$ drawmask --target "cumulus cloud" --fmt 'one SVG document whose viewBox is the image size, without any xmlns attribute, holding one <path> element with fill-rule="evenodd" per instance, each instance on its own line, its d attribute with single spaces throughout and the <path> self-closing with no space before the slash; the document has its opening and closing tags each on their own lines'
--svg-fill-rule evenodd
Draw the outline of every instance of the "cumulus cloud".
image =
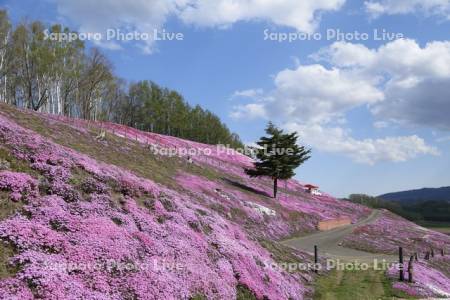
<svg viewBox="0 0 450 300">
<path fill-rule="evenodd" d="M 380 1 L 366 1 L 365 4 L 366 11 L 373 17 L 378 17 L 384 14 L 392 15 L 399 14 L 406 14 L 420 12 L 424 13 L 426 15 L 436 15 L 441 16 L 447 19 L 450 19 L 450 0 L 382 0 Z"/>
<path fill-rule="evenodd" d="M 276 101 L 272 101 L 268 104 L 269 110 L 286 119 L 304 122 L 327 122 L 334 118 L 342 116 L 343 113 L 353 108 L 361 105 L 374 103 L 383 100 L 383 93 L 372 84 L 370 79 L 361 77 L 357 73 L 349 72 L 336 68 L 328 69 L 321 65 L 317 64 L 300 66 L 293 70 L 289 69 L 285 69 L 277 74 L 274 81 L 276 88 L 272 98 Z"/>
<path fill-rule="evenodd" d="M 376 119 L 374 126 L 379 129 L 394 124 L 404 124 L 450 130 L 450 101 L 447 97 L 450 93 L 450 42 L 431 42 L 422 47 L 412 40 L 396 40 L 373 50 L 361 45 L 339 42 L 323 49 L 311 56 L 317 63 L 283 70 L 276 74 L 274 81 L 275 88 L 259 98 L 257 113 L 251 103 L 235 107 L 234 117 L 253 115 L 277 120 L 282 123 L 293 124 L 307 136 L 307 141 L 314 147 L 328 151 L 346 153 L 358 162 L 372 163 L 383 160 L 402 161 L 424 154 L 437 154 L 437 150 L 427 145 L 424 140 L 416 136 L 389 137 L 382 139 L 354 139 L 349 131 L 340 127 L 347 113 L 356 107 L 367 107 Z M 383 147 L 391 148 L 392 154 L 387 153 Z M 329 67 L 322 65 L 323 60 Z M 248 108 L 253 109 L 245 114 Z"/>
<path fill-rule="evenodd" d="M 259 115 L 279 119 L 305 123 L 322 123 L 340 119 L 350 109 L 363 105 L 374 104 L 384 99 L 384 94 L 375 85 L 372 78 L 362 76 L 357 72 L 348 71 L 337 68 L 328 69 L 318 63 L 311 65 L 301 65 L 294 69 L 286 69 L 279 72 L 274 78 L 275 89 L 264 96 L 259 91 L 257 105 L 259 114 L 255 114 L 255 107 L 250 104 L 236 106 L 232 116 L 237 117 L 248 115 L 244 112 L 249 109 L 248 114 L 254 116 Z M 251 94 L 249 90 L 245 94 Z"/>
<path fill-rule="evenodd" d="M 352 138 L 349 131 L 339 127 L 325 127 L 318 124 L 305 124 L 289 123 L 284 126 L 287 130 L 299 132 L 301 137 L 302 141 L 325 152 L 339 153 L 349 157 L 357 162 L 372 165 L 378 162 L 386 161 L 397 162 L 403 162 L 415 158 L 420 155 L 440 155 L 439 151 L 434 147 L 427 145 L 423 139 L 415 135 L 405 136 L 388 137 L 380 139 L 365 139 L 359 140 Z"/>
<path fill-rule="evenodd" d="M 287 26 L 303 32 L 314 32 L 320 20 L 320 13 L 327 11 L 334 11 L 340 9 L 346 0 L 279 0 L 275 1 L 259 0 L 153 0 L 136 0 L 132 1 L 112 0 L 79 0 L 75 1 L 67 0 L 61 0 L 56 2 L 59 14 L 71 20 L 79 26 L 80 31 L 87 32 L 104 32 L 109 28 L 119 28 L 125 31 L 153 32 L 154 29 L 162 29 L 168 18 L 173 17 L 181 19 L 184 23 L 204 27 L 228 27 L 237 22 L 244 21 L 266 21 L 276 25 Z M 153 51 L 154 41 L 152 39 L 140 44 L 148 52 Z M 102 45 L 111 48 L 119 48 L 118 43 L 102 41 Z"/>
<path fill-rule="evenodd" d="M 318 13 L 324 11 L 329 11 L 338 10 L 345 2 L 345 0 L 280 0 L 276 1 L 258 0 L 243 0 L 239 1 L 231 0 L 196 0 L 191 2 L 180 13 L 180 18 L 187 23 L 203 26 L 228 26 L 240 21 L 266 20 L 278 25 L 291 27 L 303 32 L 313 32 L 315 29 L 319 20 Z"/>
<path fill-rule="evenodd" d="M 419 46 L 416 41 L 409 39 L 400 39 L 381 46 L 377 49 L 370 49 L 363 45 L 343 42 L 337 42 L 311 56 L 318 61 L 322 60 L 329 62 L 338 67 L 351 67 L 355 70 L 366 71 L 366 73 L 380 75 L 386 72 L 395 79 L 420 78 L 432 77 L 441 78 L 446 78 L 450 76 L 450 42 L 446 41 L 439 41 L 431 42 L 422 47 Z"/>
<path fill-rule="evenodd" d="M 239 98 L 239 97 L 256 99 L 263 95 L 264 91 L 261 89 L 249 89 L 245 90 L 235 91 L 232 96 L 232 98 Z"/>
<path fill-rule="evenodd" d="M 386 96 L 389 100 L 381 105 L 375 106 L 371 111 L 379 118 L 390 119 L 400 123 L 417 124 L 446 131 L 450 130 L 450 97 L 450 80 L 439 80 L 427 79 L 411 86 L 393 85 L 389 85 L 386 90 Z"/>
<path fill-rule="evenodd" d="M 322 50 L 314 56 L 318 60 L 324 60 L 346 72 L 355 72 L 369 78 L 373 78 L 374 85 L 383 92 L 385 101 L 380 101 L 371 107 L 373 114 L 380 119 L 390 119 L 397 122 L 408 123 L 412 125 L 425 126 L 446 130 L 450 130 L 450 101 L 448 97 L 450 90 L 450 42 L 431 42 L 422 47 L 412 40 L 397 40 L 375 49 L 369 49 L 362 45 L 357 45 L 346 43 L 336 43 Z"/>
<path fill-rule="evenodd" d="M 179 5 L 183 5 L 183 0 L 154 0 L 150 1 L 144 0 L 127 1 L 115 0 L 79 0 L 75 1 L 67 0 L 56 1 L 59 14 L 71 20 L 79 26 L 80 32 L 96 32 L 105 33 L 107 29 L 122 29 L 127 31 L 134 31 L 153 33 L 153 29 L 160 29 L 170 15 L 176 12 Z M 141 44 L 145 52 L 152 52 L 153 39 L 151 39 Z M 111 41 L 102 41 L 101 46 L 115 47 L 119 48 L 118 43 Z"/>
<path fill-rule="evenodd" d="M 268 118 L 268 114 L 265 105 L 260 103 L 251 103 L 249 104 L 237 106 L 231 114 L 230 116 L 234 119 L 255 119 L 259 118 L 266 119 Z"/>
<path fill-rule="evenodd" d="M 373 85 L 371 78 L 364 78 L 357 73 L 349 72 L 336 68 L 328 69 L 319 64 L 301 65 L 294 69 L 286 69 L 281 71 L 275 76 L 274 83 L 276 88 L 265 96 L 261 90 L 236 91 L 233 95 L 249 95 L 258 100 L 258 110 L 260 114 L 269 117 L 310 123 L 325 122 L 341 118 L 346 111 L 364 104 L 372 104 L 383 100 L 384 94 Z M 236 106 L 233 116 L 247 116 L 244 112 L 248 108 L 255 108 L 248 104 Z"/>
</svg>

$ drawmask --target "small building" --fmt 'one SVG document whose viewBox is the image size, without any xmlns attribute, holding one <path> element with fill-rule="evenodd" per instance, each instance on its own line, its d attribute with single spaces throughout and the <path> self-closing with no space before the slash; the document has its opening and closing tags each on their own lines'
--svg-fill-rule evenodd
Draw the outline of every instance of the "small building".
<svg viewBox="0 0 450 300">
<path fill-rule="evenodd" d="M 304 186 L 307 192 L 313 195 L 318 195 L 318 196 L 322 195 L 322 194 L 319 189 L 319 187 L 311 184 L 307 184 Z"/>
</svg>

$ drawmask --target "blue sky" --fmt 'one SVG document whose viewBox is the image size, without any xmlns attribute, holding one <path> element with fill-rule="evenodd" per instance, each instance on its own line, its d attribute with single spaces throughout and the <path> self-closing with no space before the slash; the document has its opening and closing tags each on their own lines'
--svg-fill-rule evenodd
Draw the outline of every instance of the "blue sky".
<svg viewBox="0 0 450 300">
<path fill-rule="evenodd" d="M 450 0 L 374 0 L 368 1 L 322 0 L 280 0 L 277 5 L 262 0 L 163 0 L 126 2 L 117 0 L 80 1 L 18 1 L 2 0 L 0 6 L 6 8 L 14 22 L 39 19 L 48 24 L 59 22 L 81 32 L 104 32 L 108 28 L 142 32 L 164 31 L 184 34 L 183 41 L 139 41 L 121 42 L 101 41 L 99 45 L 113 64 L 117 75 L 131 81 L 148 79 L 181 92 L 189 103 L 202 105 L 220 116 L 228 126 L 247 142 L 252 142 L 262 135 L 266 123 L 270 119 L 287 130 L 297 130 L 303 142 L 313 148 L 313 158 L 297 170 L 297 178 L 302 181 L 316 183 L 325 191 L 341 197 L 356 192 L 376 194 L 412 188 L 450 186 L 450 96 Z M 323 36 L 317 40 L 285 42 L 263 39 L 267 33 L 318 33 Z M 368 40 L 339 40 L 326 38 L 327 30 L 346 32 L 368 33 Z M 374 40 L 374 29 L 404 35 L 404 40 Z"/>
</svg>

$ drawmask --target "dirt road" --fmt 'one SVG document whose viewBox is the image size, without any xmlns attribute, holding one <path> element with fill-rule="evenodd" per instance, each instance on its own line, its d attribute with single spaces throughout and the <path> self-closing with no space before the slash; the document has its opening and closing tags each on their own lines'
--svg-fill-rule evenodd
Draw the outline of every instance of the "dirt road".
<svg viewBox="0 0 450 300">
<path fill-rule="evenodd" d="M 365 219 L 353 224 L 340 227 L 327 231 L 320 232 L 299 238 L 295 238 L 283 241 L 282 243 L 288 246 L 305 251 L 310 252 L 314 252 L 314 245 L 317 245 L 319 250 L 319 255 L 348 262 L 354 262 L 354 261 L 370 263 L 376 259 L 380 260 L 384 259 L 389 262 L 393 262 L 397 260 L 396 256 L 381 254 L 376 254 L 339 246 L 340 242 L 358 226 L 369 224 L 376 220 L 381 213 L 379 210 L 373 210 L 373 212 Z"/>
</svg>

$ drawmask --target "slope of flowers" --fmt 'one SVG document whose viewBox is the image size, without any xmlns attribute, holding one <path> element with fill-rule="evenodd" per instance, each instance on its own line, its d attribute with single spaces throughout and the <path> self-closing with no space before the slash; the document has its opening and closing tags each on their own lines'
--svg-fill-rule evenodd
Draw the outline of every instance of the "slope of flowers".
<svg viewBox="0 0 450 300">
<path fill-rule="evenodd" d="M 336 218 L 344 214 L 352 217 L 355 221 L 369 212 L 367 208 L 342 201 L 329 197 L 315 197 L 300 191 L 299 196 L 283 193 L 274 201 L 269 196 L 261 197 L 260 195 L 269 195 L 270 190 L 258 180 L 250 180 L 243 177 L 240 181 L 246 183 L 246 187 L 252 187 L 252 192 L 246 193 L 238 189 L 230 187 L 224 182 L 212 181 L 202 177 L 184 173 L 177 176 L 177 181 L 187 190 L 201 198 L 212 207 L 218 202 L 224 215 L 230 214 L 239 210 L 245 217 L 245 225 L 254 235 L 259 237 L 279 239 L 299 232 L 314 231 L 320 220 Z M 260 211 L 260 207 L 275 211 L 275 215 L 268 215 Z"/>
<path fill-rule="evenodd" d="M 204 296 L 210 299 L 236 299 L 237 287 L 247 289 L 259 299 L 301 299 L 312 293 L 309 282 L 314 277 L 306 272 L 293 274 L 264 267 L 273 263 L 277 256 L 260 246 L 267 242 L 301 232 L 316 230 L 318 221 L 348 216 L 355 222 L 371 213 L 369 208 L 338 200 L 328 195 L 316 196 L 305 193 L 303 185 L 294 179 L 280 183 L 279 198 L 271 199 L 272 181 L 266 178 L 250 179 L 244 173 L 244 168 L 251 166 L 252 160 L 246 156 L 212 146 L 145 132 L 114 124 L 90 122 L 21 111 L 14 123 L 12 114 L 0 112 L 0 150 L 6 150 L 16 159 L 26 163 L 33 171 L 28 174 L 9 170 L 0 172 L 0 191 L 6 191 L 12 201 L 21 201 L 25 204 L 21 211 L 0 221 L 0 241 L 14 247 L 16 253 L 9 261 L 19 270 L 8 278 L 0 279 L 0 299 L 186 299 Z M 54 142 L 72 146 L 47 134 L 48 139 L 32 131 L 33 126 L 20 121 L 20 114 L 31 115 L 53 128 L 69 127 L 78 135 L 98 146 L 119 145 L 95 139 L 95 134 L 103 130 L 129 140 L 115 149 L 118 156 L 127 151 L 132 144 L 141 149 L 157 149 L 163 152 L 176 150 L 184 167 L 171 179 L 176 185 L 169 188 L 110 163 L 108 159 L 99 160 Z M 448 246 L 448 237 L 426 230 L 388 213 L 383 213 L 383 217 L 373 224 L 359 228 L 345 241 L 348 245 L 374 251 L 394 252 L 400 243 L 406 248 L 413 241 L 420 241 L 421 249 Z M 298 252 L 295 256 L 298 261 L 310 261 L 309 255 Z M 155 161 L 162 164 L 166 162 L 163 157 Z M 438 272 L 439 267 L 426 265 Z M 396 233 L 394 229 L 402 229 L 403 233 Z M 185 163 L 192 158 L 192 166 Z M 82 151 L 86 145 L 77 148 Z"/>
<path fill-rule="evenodd" d="M 438 270 L 431 267 L 426 261 L 414 262 L 414 268 L 413 283 L 397 281 L 398 275 L 398 267 L 396 266 L 391 267 L 387 272 L 388 276 L 393 279 L 394 282 L 393 287 L 402 291 L 411 296 L 418 297 L 425 297 L 429 298 L 433 297 L 446 298 L 450 297 L 450 278 Z M 448 266 L 450 262 L 450 256 L 445 257 L 439 257 L 433 258 L 434 261 Z M 407 262 L 404 265 L 404 270 L 408 269 Z M 405 274 L 406 279 L 408 278 L 408 274 L 406 271 Z"/>
<path fill-rule="evenodd" d="M 398 253 L 398 247 L 402 246 L 408 253 L 418 253 L 422 256 L 433 248 L 435 252 L 440 252 L 441 249 L 445 249 L 447 253 L 450 249 L 450 236 L 421 227 L 387 211 L 383 211 L 382 216 L 373 223 L 356 228 L 351 235 L 347 236 L 343 244 L 350 247 L 373 252 L 394 253 Z"/>
<path fill-rule="evenodd" d="M 370 208 L 338 200 L 325 194 L 321 196 L 313 196 L 305 192 L 304 186 L 296 180 L 288 180 L 280 183 L 280 196 L 275 200 L 270 197 L 272 193 L 272 181 L 268 178 L 249 178 L 244 172 L 244 168 L 252 167 L 252 161 L 249 157 L 231 149 L 189 141 L 173 137 L 146 132 L 125 126 L 111 123 L 96 123 L 50 115 L 44 115 L 50 122 L 68 124 L 82 131 L 88 126 L 95 128 L 99 131 L 105 130 L 118 136 L 123 137 L 142 144 L 161 156 L 172 155 L 192 159 L 194 164 L 206 169 L 210 168 L 222 174 L 222 178 L 213 182 L 205 178 L 188 174 L 179 174 L 177 178 L 179 182 L 184 182 L 179 179 L 186 175 L 187 180 L 183 186 L 186 190 L 195 191 L 195 181 L 201 187 L 211 184 L 228 194 L 232 198 L 240 201 L 230 201 L 231 207 L 241 207 L 243 203 L 247 208 L 256 204 L 266 206 L 279 212 L 278 218 L 271 218 L 269 224 L 278 224 L 270 229 L 265 228 L 266 218 L 262 221 L 253 224 L 256 229 L 255 233 L 260 236 L 276 238 L 282 238 L 294 233 L 315 230 L 319 221 L 338 218 L 344 216 L 351 217 L 354 222 L 370 214 Z M 217 202 L 223 205 L 224 197 L 216 193 L 209 193 L 210 202 Z M 196 191 L 202 199 L 206 190 L 212 191 L 204 188 Z M 267 230 L 258 230 L 258 226 L 262 226 Z"/>
<path fill-rule="evenodd" d="M 203 144 L 179 139 L 174 137 L 164 136 L 152 133 L 144 132 L 131 128 L 115 124 L 107 123 L 101 123 L 102 128 L 106 129 L 115 134 L 132 139 L 145 144 L 150 145 L 156 149 L 166 149 L 166 152 L 162 151 L 160 153 L 176 153 L 182 156 L 190 156 L 194 162 L 198 164 L 212 167 L 232 177 L 237 178 L 241 186 L 255 190 L 260 194 L 268 196 L 272 194 L 272 183 L 270 179 L 265 178 L 251 179 L 244 173 L 244 169 L 252 166 L 252 160 L 248 157 L 231 149 L 221 148 L 216 146 Z M 316 220 L 315 225 L 309 224 L 301 224 L 305 228 L 313 228 L 317 224 L 318 220 L 322 220 L 338 218 L 342 216 L 349 216 L 355 221 L 364 217 L 370 213 L 370 209 L 347 202 L 339 201 L 332 197 L 327 195 L 321 196 L 313 196 L 304 192 L 304 186 L 295 180 L 288 180 L 280 184 L 280 188 L 284 188 L 288 193 L 281 192 L 281 196 L 271 205 L 281 205 L 281 211 L 292 211 L 299 212 L 310 215 Z M 242 194 L 236 195 L 237 191 L 235 186 L 227 189 L 241 200 L 256 201 L 260 201 L 261 197 L 254 197 Z M 191 184 L 195 186 L 194 181 L 198 182 L 198 186 L 208 186 L 208 180 L 196 177 L 195 180 L 187 181 L 189 185 L 184 185 L 187 189 Z M 216 188 L 227 190 L 223 184 L 215 182 Z M 170 152 L 173 148 L 177 151 Z M 206 191 L 203 188 L 201 192 Z M 179 178 L 183 177 L 182 173 Z"/>
<path fill-rule="evenodd" d="M 14 193 L 14 200 L 25 199 L 24 214 L 15 214 L 0 222 L 0 239 L 14 247 L 17 253 L 10 262 L 18 267 L 19 271 L 11 277 L 0 281 L 0 299 L 30 299 L 34 297 L 49 299 L 187 299 L 196 295 L 202 295 L 212 299 L 235 299 L 237 285 L 246 286 L 257 298 L 282 299 L 302 299 L 309 290 L 303 276 L 265 268 L 264 265 L 274 263 L 271 254 L 254 241 L 236 224 L 229 221 L 206 206 L 199 206 L 186 195 L 167 188 L 115 166 L 98 162 L 87 156 L 49 141 L 29 130 L 24 129 L 0 114 L 0 135 L 1 147 L 10 150 L 14 157 L 28 162 L 31 167 L 39 172 L 39 178 L 32 178 L 24 173 L 2 172 L 0 176 L 1 188 Z M 84 176 L 79 183 L 73 183 L 75 175 L 81 172 Z M 39 193 L 35 186 L 39 179 Z"/>
</svg>

